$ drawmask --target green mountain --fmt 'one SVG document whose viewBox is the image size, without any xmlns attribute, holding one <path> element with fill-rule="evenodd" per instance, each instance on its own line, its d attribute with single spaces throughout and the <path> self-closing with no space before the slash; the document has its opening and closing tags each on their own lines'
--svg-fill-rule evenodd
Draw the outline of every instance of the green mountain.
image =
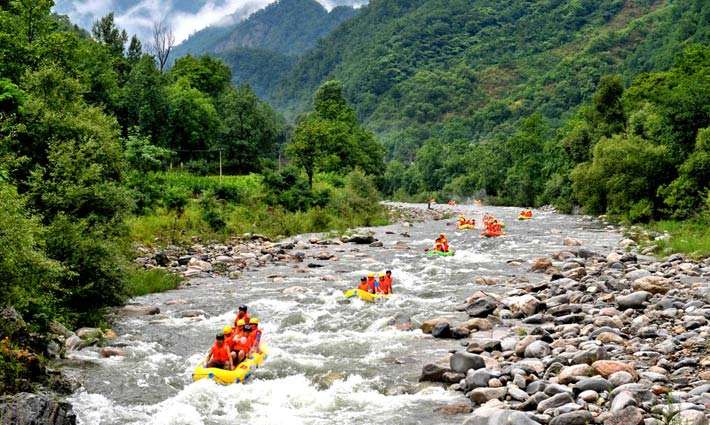
<svg viewBox="0 0 710 425">
<path fill-rule="evenodd" d="M 373 0 L 353 18 L 332 32 L 302 57 L 270 96 L 275 105 L 291 116 L 307 108 L 314 90 L 327 79 L 341 80 L 348 98 L 369 127 L 382 136 L 390 158 L 412 161 L 418 148 L 427 140 L 477 142 L 508 137 L 523 119 L 538 111 L 553 128 L 558 128 L 578 106 L 591 97 L 603 75 L 619 73 L 627 85 L 640 72 L 669 68 L 680 47 L 690 41 L 706 43 L 710 40 L 710 5 L 704 0 L 535 0 L 502 2 L 489 0 Z"/>
<path fill-rule="evenodd" d="M 314 46 L 319 39 L 327 35 L 340 24 L 356 15 L 356 10 L 348 6 L 339 6 L 328 12 L 321 4 L 314 0 L 280 0 L 251 15 L 247 20 L 228 25 L 211 26 L 192 35 L 175 49 L 174 59 L 189 54 L 195 55 L 212 54 L 223 59 L 232 69 L 235 83 L 249 83 L 259 95 L 263 95 L 274 90 L 275 84 L 284 73 L 288 71 L 295 62 L 296 57 Z"/>
</svg>

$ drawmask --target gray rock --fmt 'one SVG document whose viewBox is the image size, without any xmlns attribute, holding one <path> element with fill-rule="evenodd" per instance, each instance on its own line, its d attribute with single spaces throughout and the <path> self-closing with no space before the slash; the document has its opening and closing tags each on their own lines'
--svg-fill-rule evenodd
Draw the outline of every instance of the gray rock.
<svg viewBox="0 0 710 425">
<path fill-rule="evenodd" d="M 651 297 L 651 293 L 644 291 L 638 291 L 632 293 L 628 295 L 620 296 L 616 297 L 616 301 L 620 309 L 640 309 L 644 307 L 644 303 Z"/>
<path fill-rule="evenodd" d="M 696 410 L 684 410 L 679 413 L 680 423 L 683 425 L 708 425 L 708 420 L 703 412 Z"/>
<path fill-rule="evenodd" d="M 568 403 L 573 403 L 574 401 L 572 397 L 569 393 L 565 392 L 556 394 L 540 402 L 537 407 L 537 411 L 541 413 L 545 412 L 546 410 L 558 407 Z"/>
<path fill-rule="evenodd" d="M 471 369 L 481 369 L 485 367 L 485 361 L 481 356 L 474 354 L 460 351 L 453 354 L 450 358 L 450 366 L 453 371 L 463 373 L 467 373 Z"/>
<path fill-rule="evenodd" d="M 192 258 L 192 256 L 190 255 L 186 255 L 178 258 L 178 260 L 177 260 L 179 265 L 184 266 L 188 265 L 188 264 Z"/>
<path fill-rule="evenodd" d="M 578 352 L 572 357 L 571 362 L 573 364 L 591 364 L 598 360 L 603 360 L 608 359 L 608 355 L 606 350 L 602 345 L 597 347 L 592 347 Z"/>
<path fill-rule="evenodd" d="M 467 314 L 471 317 L 485 317 L 492 313 L 496 308 L 496 304 L 490 300 L 486 298 L 480 298 L 467 305 L 465 310 Z"/>
<path fill-rule="evenodd" d="M 345 240 L 342 242 L 346 242 L 358 244 L 368 244 L 368 245 L 376 241 L 373 234 L 369 233 L 370 234 L 355 234 L 349 237 Z"/>
<path fill-rule="evenodd" d="M 155 306 L 146 305 L 130 304 L 125 306 L 118 310 L 119 314 L 126 316 L 136 316 L 155 315 L 160 313 L 160 309 Z"/>
<path fill-rule="evenodd" d="M 607 380 L 599 376 L 582 379 L 575 384 L 575 389 L 581 392 L 589 390 L 593 390 L 599 393 L 606 391 L 610 391 L 612 387 L 611 383 Z"/>
<path fill-rule="evenodd" d="M 547 356 L 551 353 L 551 349 L 548 343 L 538 340 L 529 344 L 525 349 L 524 353 L 526 358 L 543 358 Z"/>
<path fill-rule="evenodd" d="M 0 397 L 0 418 L 3 425 L 76 425 L 76 416 L 69 403 L 57 401 L 49 397 L 44 395 L 25 393 L 20 393 L 10 396 L 6 396 Z"/>
<path fill-rule="evenodd" d="M 592 423 L 593 419 L 591 413 L 585 410 L 579 410 L 581 411 L 572 412 L 563 414 L 554 418 L 550 421 L 550 425 L 587 425 Z"/>
<path fill-rule="evenodd" d="M 611 413 L 611 415 L 604 421 L 604 425 L 640 425 L 644 423 L 643 411 L 634 406 L 628 406 L 622 409 Z"/>
<path fill-rule="evenodd" d="M 616 412 L 624 409 L 629 406 L 636 406 L 637 403 L 632 393 L 628 391 L 622 391 L 615 396 L 612 401 L 610 409 L 611 412 Z"/>
<path fill-rule="evenodd" d="M 427 364 L 423 366 L 421 375 L 419 379 L 420 382 L 428 381 L 431 382 L 443 382 L 443 376 L 445 372 L 450 372 L 450 370 L 434 364 Z"/>
<path fill-rule="evenodd" d="M 492 407 L 484 406 L 475 410 L 467 420 L 462 425 L 497 425 L 504 424 L 527 425 L 541 425 L 524 413 L 511 410 Z"/>
<path fill-rule="evenodd" d="M 432 336 L 436 338 L 451 338 L 451 329 L 449 323 L 443 322 L 438 322 L 432 329 Z"/>
<path fill-rule="evenodd" d="M 609 376 L 608 380 L 612 387 L 616 388 L 618 386 L 634 382 L 634 377 L 629 373 L 625 371 L 619 371 L 614 373 Z"/>
<path fill-rule="evenodd" d="M 500 373 L 498 372 L 486 369 L 469 369 L 466 375 L 465 381 L 466 389 L 471 390 L 475 388 L 484 387 L 488 386 L 489 380 L 500 376 Z"/>
<path fill-rule="evenodd" d="M 483 404 L 490 400 L 496 399 L 500 399 L 504 398 L 507 394 L 507 387 L 493 388 L 485 387 L 483 388 L 476 388 L 471 391 L 468 395 L 470 400 L 478 404 Z"/>
<path fill-rule="evenodd" d="M 579 399 L 589 403 L 594 403 L 599 398 L 599 394 L 596 391 L 592 390 L 585 390 L 579 394 Z"/>
</svg>

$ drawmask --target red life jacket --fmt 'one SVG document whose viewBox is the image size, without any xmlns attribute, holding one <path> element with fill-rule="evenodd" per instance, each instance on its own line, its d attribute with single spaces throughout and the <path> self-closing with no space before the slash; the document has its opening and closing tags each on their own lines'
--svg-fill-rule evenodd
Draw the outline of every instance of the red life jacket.
<svg viewBox="0 0 710 425">
<path fill-rule="evenodd" d="M 384 294 L 388 294 L 391 293 L 391 288 L 392 282 L 391 278 L 387 277 L 385 277 L 381 279 L 380 284 L 380 292 Z"/>
<path fill-rule="evenodd" d="M 211 349 L 212 359 L 213 361 L 224 362 L 228 362 L 230 355 L 229 351 L 229 347 L 227 343 L 223 343 L 221 347 L 219 347 L 216 340 Z"/>
<path fill-rule="evenodd" d="M 237 313 L 237 315 L 234 321 L 234 327 L 238 327 L 237 326 L 238 321 L 243 319 L 245 322 L 245 324 L 248 324 L 250 320 L 248 313 L 245 313 L 243 317 L 239 317 L 239 313 Z"/>
<path fill-rule="evenodd" d="M 375 289 L 374 284 L 375 280 L 374 277 L 370 278 L 371 277 L 368 277 L 367 282 L 367 291 L 372 292 L 374 292 Z"/>
<path fill-rule="evenodd" d="M 365 291 L 368 291 L 368 283 L 366 282 L 362 282 L 358 285 L 358 289 Z"/>
</svg>

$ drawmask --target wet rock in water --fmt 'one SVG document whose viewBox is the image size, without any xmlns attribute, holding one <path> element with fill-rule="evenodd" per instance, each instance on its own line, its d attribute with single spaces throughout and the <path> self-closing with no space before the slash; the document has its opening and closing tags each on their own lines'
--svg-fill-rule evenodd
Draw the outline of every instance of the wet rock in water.
<svg viewBox="0 0 710 425">
<path fill-rule="evenodd" d="M 537 298 L 529 294 L 504 298 L 501 302 L 509 308 L 514 315 L 519 314 L 525 316 L 529 316 L 539 311 L 539 310 L 543 305 Z"/>
<path fill-rule="evenodd" d="M 450 337 L 454 339 L 462 339 L 467 338 L 470 334 L 470 332 L 466 327 L 462 326 L 458 326 L 456 327 L 451 329 L 450 333 Z"/>
<path fill-rule="evenodd" d="M 455 415 L 471 413 L 473 409 L 470 403 L 466 402 L 462 402 L 460 403 L 454 403 L 440 406 L 434 409 L 435 412 L 447 415 Z"/>
<path fill-rule="evenodd" d="M 84 327 L 79 329 L 75 332 L 78 337 L 84 340 L 101 339 L 104 337 L 103 331 L 101 329 L 97 328 Z"/>
<path fill-rule="evenodd" d="M 334 254 L 326 251 L 322 251 L 315 255 L 315 259 L 316 258 L 320 260 L 329 260 L 335 256 Z"/>
<path fill-rule="evenodd" d="M 591 413 L 584 410 L 580 410 L 575 412 L 566 413 L 553 418 L 549 423 L 551 425 L 588 425 L 593 422 L 593 418 Z"/>
<path fill-rule="evenodd" d="M 155 315 L 160 313 L 160 309 L 156 306 L 135 304 L 129 304 L 119 309 L 118 313 L 125 316 L 138 316 Z"/>
<path fill-rule="evenodd" d="M 0 419 L 4 425 L 76 425 L 76 416 L 69 403 L 57 401 L 45 395 L 25 393 L 21 393 L 10 396 L 4 396 L 0 397 Z"/>
<path fill-rule="evenodd" d="M 616 302 L 620 309 L 641 309 L 645 307 L 645 303 L 651 296 L 650 292 L 644 291 L 638 291 L 627 295 L 621 296 L 616 296 Z"/>
<path fill-rule="evenodd" d="M 466 377 L 463 373 L 449 371 L 442 373 L 442 382 L 450 384 L 460 383 L 459 382 Z"/>
<path fill-rule="evenodd" d="M 451 332 L 450 324 L 446 322 L 440 322 L 433 326 L 431 333 L 433 337 L 438 338 L 448 338 L 452 337 Z"/>
<path fill-rule="evenodd" d="M 488 319 L 480 318 L 473 318 L 460 325 L 465 327 L 471 331 L 477 330 L 478 331 L 483 331 L 492 329 L 492 323 Z"/>
<path fill-rule="evenodd" d="M 507 395 L 507 388 L 503 387 L 499 388 L 493 388 L 484 387 L 473 389 L 468 395 L 470 400 L 478 404 L 483 404 L 491 400 L 497 399 L 499 400 L 503 398 Z"/>
<path fill-rule="evenodd" d="M 465 425 L 499 425 L 503 424 L 526 425 L 539 425 L 539 423 L 530 418 L 527 414 L 512 410 L 486 406 L 483 406 L 473 411 L 472 415 L 462 424 Z"/>
<path fill-rule="evenodd" d="M 155 254 L 154 259 L 157 265 L 160 266 L 165 267 L 169 265 L 170 261 L 167 254 L 163 251 L 159 251 L 159 252 Z"/>
<path fill-rule="evenodd" d="M 120 356 L 125 356 L 125 353 L 121 349 L 114 347 L 104 347 L 100 349 L 99 353 L 102 358 L 106 358 Z"/>
<path fill-rule="evenodd" d="M 495 303 L 489 299 L 485 298 L 480 298 L 467 305 L 465 310 L 467 314 L 471 317 L 486 317 L 495 311 L 496 307 Z"/>
<path fill-rule="evenodd" d="M 344 242 L 359 244 L 370 244 L 376 241 L 373 233 L 369 233 L 367 234 L 355 234 L 349 237 L 341 239 Z"/>
<path fill-rule="evenodd" d="M 484 358 L 480 356 L 475 354 L 466 352 L 459 351 L 450 356 L 450 366 L 452 370 L 457 372 L 464 373 L 471 369 L 481 369 L 485 367 L 485 363 Z"/>
<path fill-rule="evenodd" d="M 658 276 L 646 276 L 635 280 L 632 285 L 633 289 L 639 291 L 644 291 L 648 292 L 652 294 L 665 294 L 672 288 L 672 284 L 670 280 L 666 278 Z"/>
<path fill-rule="evenodd" d="M 543 257 L 534 260 L 532 265 L 530 271 L 535 272 L 542 272 L 546 271 L 550 268 L 552 267 L 552 262 L 549 258 Z"/>
<path fill-rule="evenodd" d="M 445 323 L 449 324 L 448 319 L 440 317 L 436 318 L 432 319 L 426 320 L 422 323 L 421 328 L 422 332 L 426 334 L 431 334 L 433 329 L 439 323 Z"/>
<path fill-rule="evenodd" d="M 383 247 L 383 242 L 381 241 L 375 241 L 371 243 L 370 242 L 369 246 L 375 248 L 379 247 Z"/>
<path fill-rule="evenodd" d="M 176 317 L 181 318 L 190 318 L 204 316 L 204 317 L 208 317 L 207 313 L 205 311 L 197 309 L 192 309 L 188 310 L 184 310 L 176 313 Z"/>
<path fill-rule="evenodd" d="M 438 365 L 434 364 L 427 364 L 423 366 L 421 376 L 420 374 L 419 382 L 423 382 L 427 381 L 432 382 L 443 382 L 443 377 L 444 373 L 452 371 L 450 369 L 444 368 Z"/>
<path fill-rule="evenodd" d="M 581 242 L 579 240 L 572 238 L 565 238 L 563 241 L 563 245 L 566 246 L 581 246 Z"/>
<path fill-rule="evenodd" d="M 187 266 L 192 258 L 194 258 L 190 255 L 186 255 L 178 258 L 178 264 L 181 266 Z"/>
<path fill-rule="evenodd" d="M 471 390 L 475 388 L 483 387 L 487 387 L 489 381 L 493 378 L 500 376 L 500 372 L 494 371 L 487 369 L 482 369 L 469 369 L 466 375 L 465 380 L 465 386 L 466 390 Z"/>
</svg>

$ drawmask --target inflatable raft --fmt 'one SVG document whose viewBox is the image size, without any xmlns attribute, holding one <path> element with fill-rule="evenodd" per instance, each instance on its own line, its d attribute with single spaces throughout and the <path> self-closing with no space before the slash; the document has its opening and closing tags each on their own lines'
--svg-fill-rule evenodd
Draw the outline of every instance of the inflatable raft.
<svg viewBox="0 0 710 425">
<path fill-rule="evenodd" d="M 444 257 L 452 256 L 454 255 L 454 251 L 452 250 L 445 252 L 434 250 L 432 249 L 427 252 L 427 256 L 433 257 L 437 256 Z"/>
<path fill-rule="evenodd" d="M 488 237 L 488 238 L 493 237 L 498 237 L 503 235 L 506 233 L 500 232 L 495 233 L 485 231 L 481 233 L 481 236 Z"/>
<path fill-rule="evenodd" d="M 518 215 L 517 220 L 528 220 L 532 219 L 532 216 L 530 216 Z"/>
<path fill-rule="evenodd" d="M 259 352 L 253 353 L 233 370 L 231 371 L 218 368 L 205 368 L 203 364 L 198 365 L 193 373 L 193 381 L 197 381 L 203 379 L 210 379 L 220 384 L 227 385 L 237 383 L 243 383 L 250 378 L 256 369 L 263 365 L 268 355 L 268 347 L 262 343 Z"/>
<path fill-rule="evenodd" d="M 463 230 L 467 230 L 474 229 L 475 227 L 475 225 L 471 224 L 464 224 L 462 225 L 458 225 L 458 229 Z"/>
<path fill-rule="evenodd" d="M 373 294 L 369 292 L 360 289 L 354 288 L 343 292 L 346 299 L 347 298 L 351 298 L 356 296 L 364 301 L 369 302 L 375 302 L 379 300 L 386 299 L 389 295 L 381 294 Z"/>
</svg>

